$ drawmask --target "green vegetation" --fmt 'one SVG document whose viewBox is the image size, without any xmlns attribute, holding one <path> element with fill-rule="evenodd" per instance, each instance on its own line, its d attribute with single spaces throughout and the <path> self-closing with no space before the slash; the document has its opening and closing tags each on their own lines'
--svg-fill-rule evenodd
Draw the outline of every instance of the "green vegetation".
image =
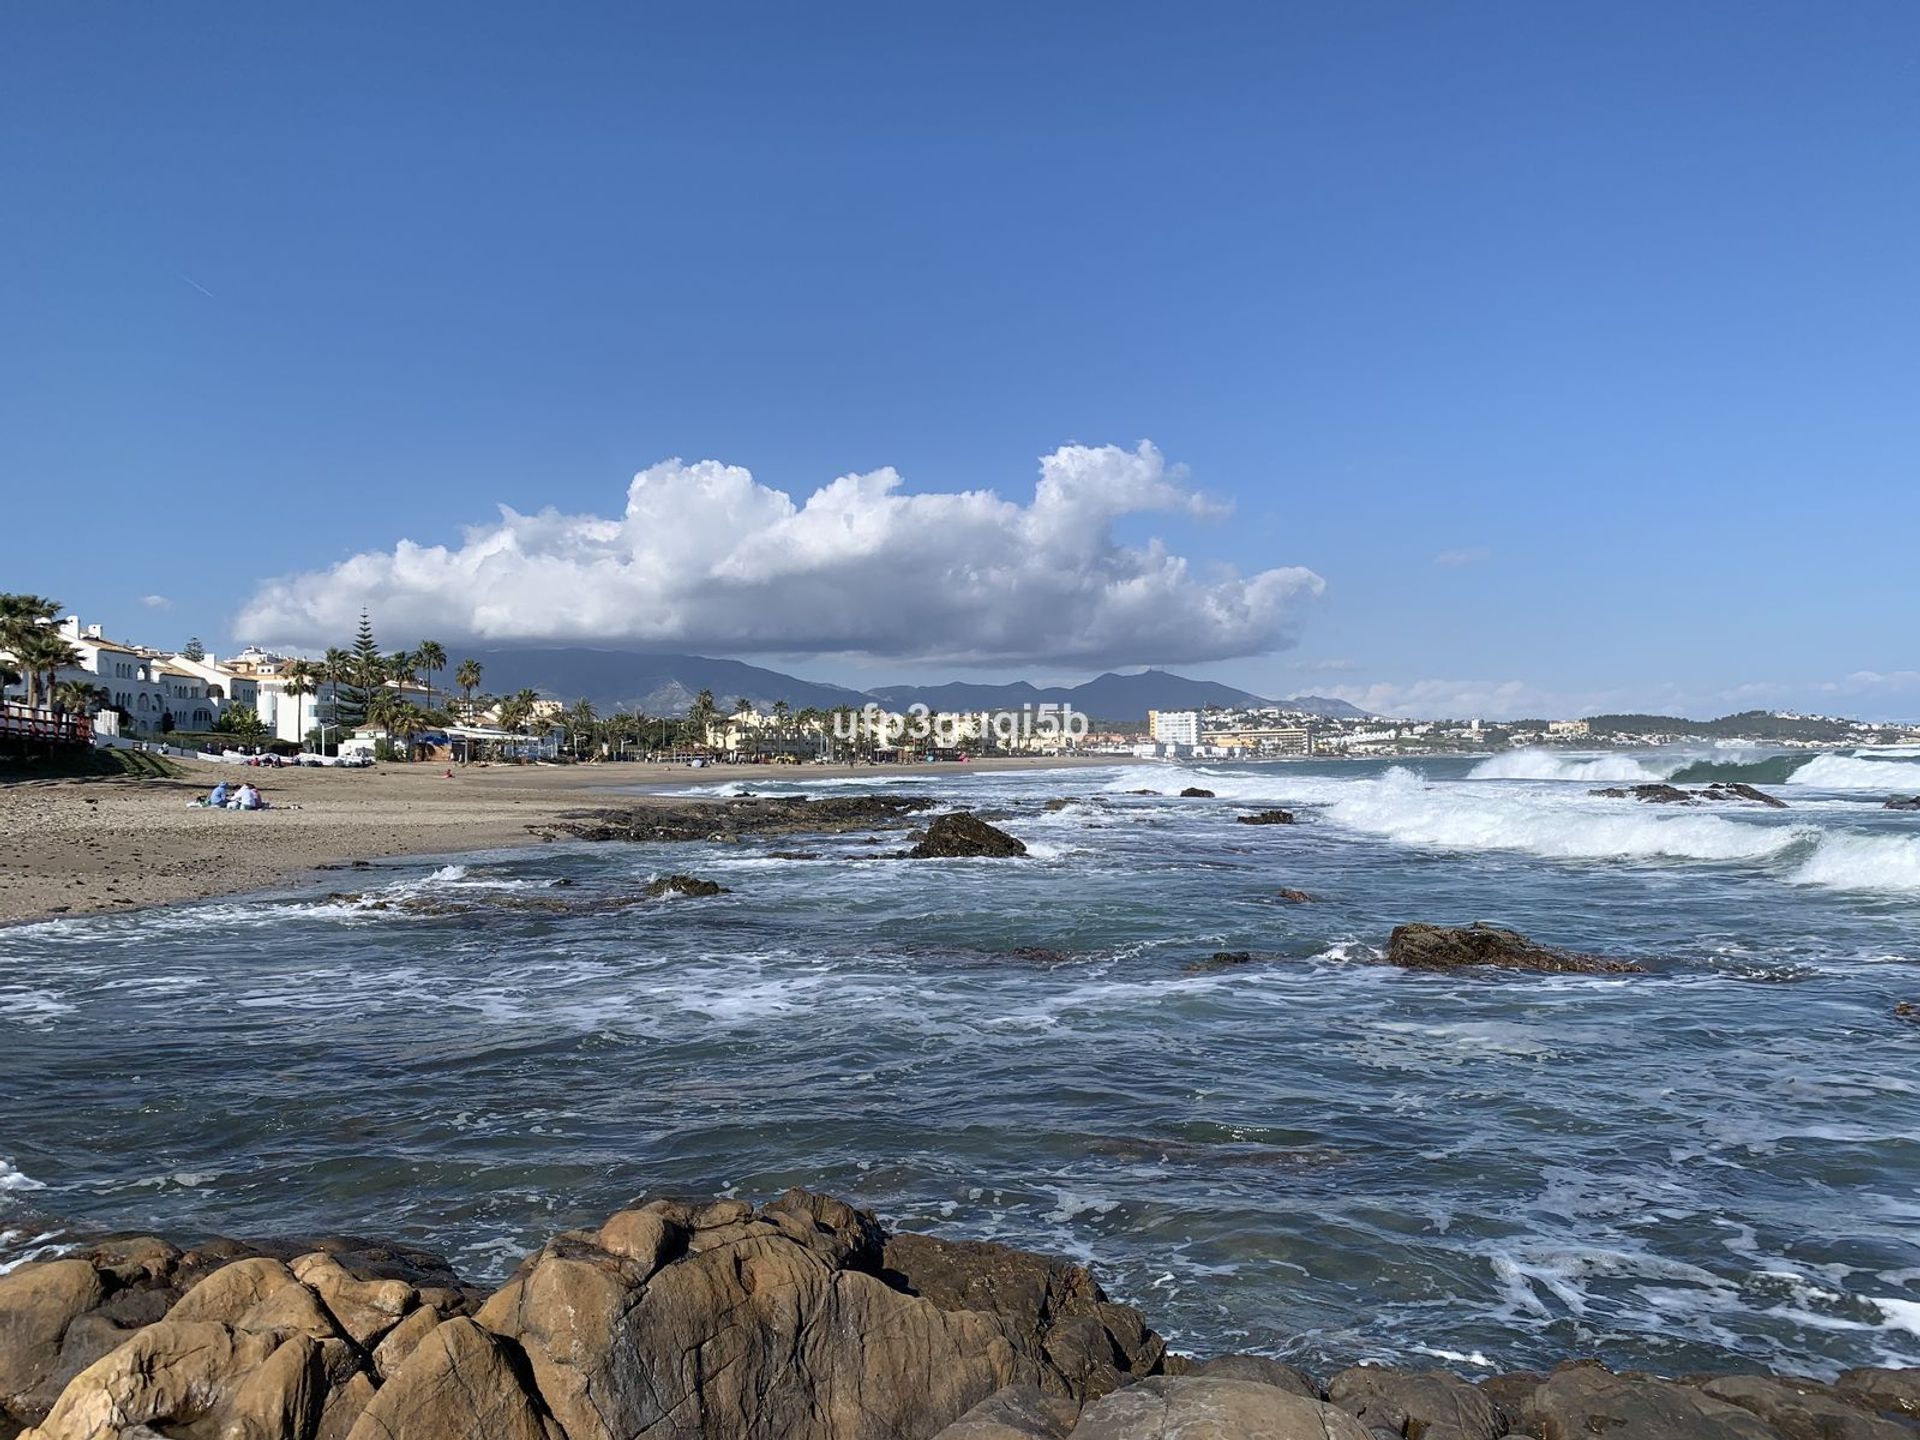
<svg viewBox="0 0 1920 1440">
<path fill-rule="evenodd" d="M 1748 711 L 1703 721 L 1673 716 L 1642 714 L 1611 714 L 1588 717 L 1589 733 L 1595 737 L 1626 735 L 1670 735 L 1708 739 L 1741 738 L 1768 741 L 1794 741 L 1818 743 L 1859 742 L 1873 737 L 1879 732 L 1859 727 L 1857 723 L 1839 719 L 1782 716 L 1766 711 Z"/>
<path fill-rule="evenodd" d="M 181 763 L 154 752 L 99 748 L 69 751 L 50 757 L 15 759 L 0 757 L 0 781 L 102 778 L 128 778 L 152 780 L 187 778 L 188 771 Z"/>
</svg>

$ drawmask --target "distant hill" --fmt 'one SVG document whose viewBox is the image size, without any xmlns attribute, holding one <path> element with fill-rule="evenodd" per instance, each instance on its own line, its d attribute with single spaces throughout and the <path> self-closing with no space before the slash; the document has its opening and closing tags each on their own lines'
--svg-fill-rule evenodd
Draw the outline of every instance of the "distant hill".
<svg viewBox="0 0 1920 1440">
<path fill-rule="evenodd" d="M 585 697 L 600 711 L 628 709 L 655 716 L 686 713 L 702 689 L 711 690 L 722 709 L 730 710 L 741 696 L 763 710 L 784 699 L 792 708 L 862 706 L 870 697 L 847 687 L 812 682 L 734 660 L 680 654 L 655 654 L 580 648 L 505 648 L 467 652 L 484 667 L 483 690 L 498 695 L 529 687 L 547 696 L 569 700 Z"/>
<path fill-rule="evenodd" d="M 1326 717 L 1363 718 L 1365 713 L 1341 700 L 1310 696 L 1276 702 L 1218 682 L 1195 680 L 1158 669 L 1130 675 L 1110 673 L 1076 686 L 1039 688 L 1025 681 L 993 685 L 958 682 L 929 686 L 886 686 L 867 692 L 811 681 L 734 660 L 679 654 L 655 654 L 576 647 L 518 647 L 468 651 L 484 668 L 483 690 L 498 695 L 528 687 L 555 699 L 587 698 L 601 712 L 624 708 L 654 715 L 684 714 L 702 689 L 711 690 L 721 707 L 730 710 L 741 696 L 763 711 L 781 699 L 793 708 L 861 706 L 871 702 L 899 711 L 919 702 L 936 711 L 1016 710 L 1026 706 L 1069 705 L 1095 721 L 1123 723 L 1143 722 L 1148 711 L 1278 705 Z"/>
</svg>

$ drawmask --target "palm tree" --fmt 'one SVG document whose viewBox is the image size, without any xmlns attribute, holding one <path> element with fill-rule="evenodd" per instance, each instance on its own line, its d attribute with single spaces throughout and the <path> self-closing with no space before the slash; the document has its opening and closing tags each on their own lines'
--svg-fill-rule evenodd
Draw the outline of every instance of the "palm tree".
<svg viewBox="0 0 1920 1440">
<path fill-rule="evenodd" d="M 697 695 L 690 710 L 690 718 L 697 737 L 697 743 L 703 746 L 710 744 L 711 731 L 719 712 L 713 692 L 709 689 L 703 689 Z"/>
<path fill-rule="evenodd" d="M 363 718 L 363 724 L 383 730 L 391 737 L 397 730 L 402 718 L 400 711 L 405 703 L 397 691 L 383 687 L 369 698 Z"/>
<path fill-rule="evenodd" d="M 81 658 L 77 649 L 56 630 L 40 623 L 24 636 L 12 648 L 25 675 L 28 689 L 27 702 L 30 707 L 41 708 L 41 695 L 51 696 L 59 669 L 78 667 Z"/>
<path fill-rule="evenodd" d="M 413 659 L 418 670 L 424 674 L 426 681 L 427 708 L 431 710 L 433 699 L 433 677 L 447 666 L 447 653 L 437 641 L 423 640 L 414 653 Z"/>
<path fill-rule="evenodd" d="M 57 660 L 51 667 L 44 661 L 55 652 L 42 642 L 50 636 L 62 646 L 67 645 L 49 625 L 61 608 L 58 602 L 30 593 L 0 593 L 0 647 L 12 655 L 16 672 L 27 682 L 27 705 L 37 707 L 42 675 L 60 665 L 77 663 L 78 657 L 68 645 L 65 652 L 72 655 L 72 660 Z"/>
<path fill-rule="evenodd" d="M 303 659 L 294 659 L 285 670 L 282 693 L 294 702 L 297 731 L 300 708 L 298 701 L 304 696 L 317 693 L 320 672 L 313 662 Z"/>
<path fill-rule="evenodd" d="M 397 651 L 384 658 L 382 669 L 385 680 L 403 689 L 407 684 L 417 682 L 418 676 L 415 658 L 411 653 L 404 651 Z"/>
<path fill-rule="evenodd" d="M 110 701 L 110 693 L 102 686 L 74 680 L 59 681 L 53 688 L 52 700 L 69 712 L 91 716 Z"/>
<path fill-rule="evenodd" d="M 567 722 L 569 737 L 576 759 L 580 757 L 580 742 L 583 735 L 591 740 L 593 728 L 598 718 L 592 703 L 583 696 L 567 711 Z"/>
<path fill-rule="evenodd" d="M 483 666 L 478 662 L 470 658 L 462 661 L 455 673 L 455 684 L 464 692 L 467 717 L 470 724 L 474 711 L 473 695 L 481 683 L 483 675 Z"/>
</svg>

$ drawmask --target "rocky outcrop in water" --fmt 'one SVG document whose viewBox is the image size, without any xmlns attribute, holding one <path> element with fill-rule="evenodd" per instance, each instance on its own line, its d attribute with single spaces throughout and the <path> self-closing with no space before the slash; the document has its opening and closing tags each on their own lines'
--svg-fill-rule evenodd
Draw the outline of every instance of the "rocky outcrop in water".
<svg viewBox="0 0 1920 1440">
<path fill-rule="evenodd" d="M 1415 923 L 1399 925 L 1391 933 L 1384 957 L 1386 963 L 1408 969 L 1445 972 L 1487 967 L 1554 973 L 1609 974 L 1641 973 L 1644 967 L 1632 962 L 1588 955 L 1543 945 L 1516 932 L 1482 922 L 1460 927 Z"/>
<path fill-rule="evenodd" d="M 645 888 L 644 894 L 650 898 L 660 898 L 670 895 L 675 895 L 695 898 L 710 897 L 731 893 L 728 888 L 716 882 L 691 875 L 676 873 L 651 881 Z"/>
<path fill-rule="evenodd" d="M 1310 893 L 1294 888 L 1283 888 L 1276 893 L 1278 898 L 1290 904 L 1297 904 L 1312 903 L 1313 897 Z"/>
<path fill-rule="evenodd" d="M 550 839 L 561 835 L 593 841 L 623 841 L 636 843 L 737 842 L 744 838 L 810 834 L 829 834 L 903 828 L 915 814 L 931 808 L 936 801 L 926 796 L 869 795 L 814 798 L 746 797 L 721 800 L 661 800 L 629 808 L 583 811 L 532 829 Z"/>
<path fill-rule="evenodd" d="M 1722 803 L 1743 802 L 1760 804 L 1772 808 L 1788 808 L 1785 802 L 1744 782 L 1716 782 L 1705 787 L 1691 791 L 1665 783 L 1648 783 L 1625 787 L 1608 787 L 1591 790 L 1588 794 L 1608 798 L 1632 798 L 1644 803 L 1677 804 L 1691 804 L 1701 801 Z"/>
<path fill-rule="evenodd" d="M 1295 823 L 1295 818 L 1292 812 L 1282 809 L 1267 809 L 1261 811 L 1236 817 L 1239 823 L 1250 825 L 1290 825 Z"/>
<path fill-rule="evenodd" d="M 464 1285 L 430 1254 L 358 1241 L 216 1242 L 186 1250 L 154 1238 L 120 1239 L 0 1275 L 0 1436 L 29 1424 L 22 1440 L 908 1440 L 1494 1440 L 1509 1434 L 1556 1440 L 1914 1440 L 1904 1417 L 1920 1417 L 1920 1370 L 1856 1369 L 1828 1384 L 1796 1376 L 1617 1374 L 1591 1361 L 1471 1382 L 1445 1372 L 1354 1366 L 1320 1382 L 1272 1358 L 1235 1354 L 1202 1361 L 1171 1354 L 1135 1309 L 1110 1301 L 1084 1267 L 1002 1246 L 888 1232 L 868 1211 L 797 1189 L 758 1209 L 740 1200 L 650 1202 L 550 1240 L 490 1296 Z"/>
<path fill-rule="evenodd" d="M 1891 797 L 1885 803 L 1884 808 L 1900 811 L 1920 811 L 1920 795 L 1909 797 Z"/>
<path fill-rule="evenodd" d="M 957 811 L 936 817 L 928 826 L 924 836 L 907 854 L 914 859 L 943 858 L 1015 858 L 1027 855 L 1027 848 L 1023 842 L 967 811 Z"/>
<path fill-rule="evenodd" d="M 1214 791 L 1199 787 L 1185 787 L 1179 793 L 1179 798 L 1216 798 Z"/>
</svg>

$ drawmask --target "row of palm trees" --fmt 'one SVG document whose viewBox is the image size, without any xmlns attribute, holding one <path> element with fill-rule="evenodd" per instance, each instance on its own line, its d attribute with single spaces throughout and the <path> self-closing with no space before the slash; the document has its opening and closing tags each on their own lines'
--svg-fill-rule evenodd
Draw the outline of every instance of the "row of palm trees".
<svg viewBox="0 0 1920 1440">
<path fill-rule="evenodd" d="M 75 681 L 58 681 L 58 671 L 78 667 L 81 658 L 76 648 L 51 624 L 61 609 L 59 602 L 28 593 L 0 593 L 0 648 L 13 658 L 0 664 L 0 685 L 10 686 L 26 680 L 26 703 L 33 708 L 54 707 L 87 713 L 110 698 L 102 688 Z"/>
</svg>

